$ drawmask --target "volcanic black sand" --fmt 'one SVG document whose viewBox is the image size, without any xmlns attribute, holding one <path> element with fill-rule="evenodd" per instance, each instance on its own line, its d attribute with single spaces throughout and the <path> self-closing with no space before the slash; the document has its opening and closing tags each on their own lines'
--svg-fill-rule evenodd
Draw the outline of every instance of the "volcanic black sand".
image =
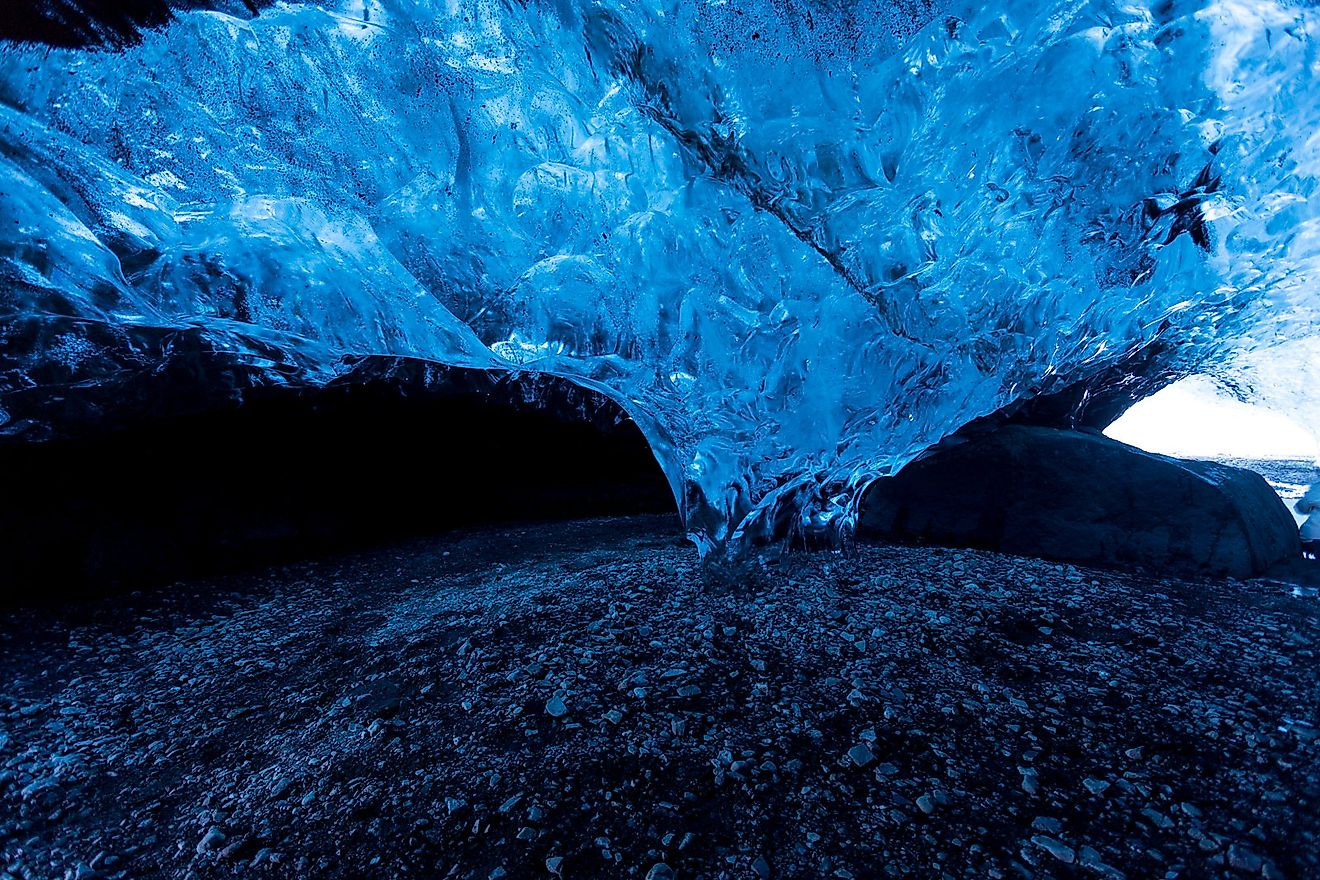
<svg viewBox="0 0 1320 880">
<path fill-rule="evenodd" d="M 708 579 L 671 518 L 645 517 L 459 533 L 382 550 L 65 608 L 0 614 L 0 870 L 0 878 L 102 877 L 968 877 L 1320 877 L 1320 600 L 1281 581 L 1175 581 L 967 551 L 881 546 L 774 558 L 727 577 Z"/>
</svg>

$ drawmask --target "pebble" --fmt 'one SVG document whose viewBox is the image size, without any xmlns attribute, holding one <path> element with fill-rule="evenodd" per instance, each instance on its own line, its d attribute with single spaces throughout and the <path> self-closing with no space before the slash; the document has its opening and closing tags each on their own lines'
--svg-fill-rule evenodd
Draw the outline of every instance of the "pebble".
<svg viewBox="0 0 1320 880">
<path fill-rule="evenodd" d="M 1238 870 L 1256 874 L 1261 871 L 1264 861 L 1258 854 L 1235 843 L 1228 849 L 1228 858 L 1230 866 Z"/>
<path fill-rule="evenodd" d="M 1056 839 L 1045 835 L 1037 835 L 1032 837 L 1032 842 L 1048 852 L 1057 859 L 1067 864 L 1073 864 L 1076 857 L 1075 850 Z"/>
<path fill-rule="evenodd" d="M 197 844 L 195 849 L 198 854 L 203 854 L 212 851 L 217 850 L 221 848 L 226 839 L 226 835 L 217 827 L 212 826 Z"/>
<path fill-rule="evenodd" d="M 145 813 L 122 824 L 127 869 L 172 848 L 214 824 L 218 837 L 192 867 L 198 875 L 226 852 L 256 853 L 245 868 L 278 858 L 264 843 L 298 853 L 299 822 L 334 829 L 367 809 L 404 816 L 399 846 L 479 853 L 481 869 L 511 876 L 754 877 L 821 877 L 881 876 L 888 866 L 918 876 L 960 875 L 956 852 L 971 852 L 977 877 L 1050 876 L 1076 864 L 1100 880 L 1122 877 L 1081 840 L 1100 843 L 1129 877 L 1200 876 L 1311 877 L 1307 838 L 1287 801 L 1297 790 L 1274 761 L 1314 755 L 1312 728 L 1266 716 L 1282 702 L 1272 676 L 1301 675 L 1275 662 L 1257 703 L 1187 689 L 1175 673 L 1151 682 L 1152 703 L 1123 668 L 1100 662 L 1135 629 L 1145 650 L 1116 661 L 1145 675 L 1165 649 L 1127 617 L 1114 634 L 1080 593 L 1071 618 L 1045 616 L 1040 607 L 1061 578 L 1041 578 L 1037 596 L 1024 601 L 1019 585 L 988 577 L 971 602 L 957 577 L 929 577 L 919 591 L 878 598 L 861 580 L 829 598 L 830 584 L 776 585 L 711 614 L 707 599 L 656 578 L 652 608 L 631 573 L 616 583 L 574 570 L 536 588 L 557 597 L 553 616 L 473 602 L 432 621 L 472 634 L 453 670 L 455 640 L 368 619 L 373 632 L 400 640 L 370 647 L 399 652 L 390 668 L 363 657 L 343 689 L 320 685 L 260 713 L 302 735 L 329 716 L 334 725 L 308 755 L 292 751 L 267 767 L 235 763 L 214 785 L 199 786 L 192 825 L 157 842 Z M 135 706 L 136 692 L 114 701 L 115 686 L 80 697 L 88 716 L 51 713 L 47 724 L 0 735 L 0 789 L 23 814 L 0 816 L 0 850 L 57 822 L 80 825 L 79 788 L 90 784 L 80 757 L 120 746 L 88 738 L 78 719 L 120 721 L 105 706 L 123 704 L 131 764 L 115 763 L 127 793 L 153 763 L 166 768 L 184 759 L 190 721 Z M 215 700 L 214 713 L 244 735 L 256 718 L 226 713 L 228 705 L 251 705 L 258 663 L 229 648 L 201 647 L 209 636 L 187 627 L 162 638 L 179 656 L 142 649 L 162 671 L 158 695 L 168 701 Z M 1200 757 L 1250 744 L 1254 764 L 1208 765 L 1206 780 L 1182 787 L 1162 756 L 1120 746 L 1171 705 L 1200 740 L 1187 740 Z M 314 839 L 278 873 L 319 877 L 333 861 L 385 865 L 404 852 Z M 336 710 L 349 688 L 379 683 L 387 673 L 412 694 L 434 687 L 433 699 L 401 704 L 399 717 L 374 720 L 352 699 Z M 781 837 L 789 845 L 771 851 L 762 805 L 777 798 L 799 799 L 812 810 Z M 714 757 L 726 780 L 715 798 L 730 825 L 693 838 L 684 828 L 710 797 L 708 770 Z M 14 877 L 77 877 L 77 860 L 104 844 L 92 839 L 84 849 L 26 862 Z M 983 638 L 1016 675 L 1012 700 L 997 676 L 961 663 Z M 865 656 L 861 636 L 812 643 L 823 605 L 847 605 L 843 626 L 867 635 Z M 1179 628 L 1173 647 L 1187 662 L 1216 663 Z M 999 771 L 1015 767 L 1031 799 L 1000 788 Z M 1229 802 L 1250 785 L 1262 794 L 1258 814 Z M 1115 726 L 1106 701 L 1114 696 L 1133 708 Z M 386 787 L 374 773 L 401 765 L 411 768 Z M 1299 838 L 1297 856 L 1279 847 L 1282 826 Z M 18 715 L 19 701 L 0 694 L 0 719 Z M 1060 638 L 1042 644 L 1031 621 L 1043 620 Z M 62 764 L 22 752 L 29 737 Z M 985 815 L 944 821 L 955 803 Z M 576 623 L 602 618 L 594 636 L 583 637 Z M 314 793 L 315 807 L 301 813 L 289 808 Z M 1030 827 L 1007 841 L 993 829 Z M 444 711 L 461 697 L 471 716 Z M 1186 622 L 1204 640 L 1207 629 L 1200 617 Z M 590 774 L 543 773 L 584 765 Z M 356 739 L 370 721 L 381 736 Z M 1110 574 L 1095 588 L 1115 596 Z M 1205 796 L 1206 819 L 1189 803 Z M 89 866 L 112 874 L 109 857 Z M 443 642 L 443 664 L 429 647 Z M 553 723 L 536 718 L 538 701 Z M 218 690 L 239 691 L 228 704 Z"/>
<path fill-rule="evenodd" d="M 1058 819 L 1042 816 L 1036 816 L 1032 823 L 1032 829 L 1051 834 L 1058 834 L 1061 830 L 1061 824 Z"/>
</svg>

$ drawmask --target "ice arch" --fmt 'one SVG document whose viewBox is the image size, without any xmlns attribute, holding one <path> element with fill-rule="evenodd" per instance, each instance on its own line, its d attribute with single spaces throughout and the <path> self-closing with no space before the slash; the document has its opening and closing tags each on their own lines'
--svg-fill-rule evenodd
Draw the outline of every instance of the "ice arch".
<svg viewBox="0 0 1320 880">
<path fill-rule="evenodd" d="M 119 52 L 9 45 L 0 60 L 0 281 L 3 285 L 2 429 L 15 436 L 33 428 L 33 398 L 151 366 L 147 328 L 190 328 L 275 382 L 331 382 L 347 354 L 410 355 L 459 366 L 550 372 L 611 395 L 641 424 L 681 501 L 690 532 L 704 550 L 792 532 L 848 532 L 862 488 L 968 422 L 1013 410 L 1075 420 L 1093 400 L 1130 401 L 1177 377 L 1204 371 L 1261 383 L 1310 413 L 1315 385 L 1268 380 L 1280 356 L 1314 345 L 1319 111 L 1314 10 L 1294 4 L 1224 0 L 962 3 L 760 3 L 332 0 L 186 12 Z"/>
</svg>

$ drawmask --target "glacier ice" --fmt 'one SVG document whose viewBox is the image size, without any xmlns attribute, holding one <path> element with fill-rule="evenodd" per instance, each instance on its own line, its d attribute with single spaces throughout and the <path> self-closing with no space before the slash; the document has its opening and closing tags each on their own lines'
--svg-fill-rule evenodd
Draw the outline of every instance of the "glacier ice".
<svg viewBox="0 0 1320 880">
<path fill-rule="evenodd" d="M 143 327 L 194 327 L 237 356 L 294 363 L 309 382 L 334 375 L 341 354 L 404 354 L 462 366 L 552 372 L 620 401 L 648 435 L 703 551 L 787 533 L 847 534 L 862 489 L 972 419 L 1105 376 L 1210 374 L 1320 426 L 1315 285 L 1320 247 L 1320 16 L 1305 4 L 1258 0 L 1016 0 L 984 5 L 928 0 L 720 0 L 328 0 L 278 3 L 250 20 L 215 11 L 189 11 L 119 52 L 6 45 L 0 61 L 0 422 L 7 394 L 45 384 L 95 380 L 104 339 Z"/>
</svg>

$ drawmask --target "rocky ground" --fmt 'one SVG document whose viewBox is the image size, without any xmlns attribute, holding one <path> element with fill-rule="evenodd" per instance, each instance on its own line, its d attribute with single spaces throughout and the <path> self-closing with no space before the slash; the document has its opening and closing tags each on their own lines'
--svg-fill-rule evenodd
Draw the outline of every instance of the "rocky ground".
<svg viewBox="0 0 1320 880">
<path fill-rule="evenodd" d="M 952 877 L 1320 877 L 1320 601 L 1284 581 L 1172 581 L 967 551 L 883 546 L 773 558 L 730 577 L 707 578 L 671 519 L 650 517 L 459 533 L 386 549 L 75 607 L 0 613 L 0 878 L 365 877 Z"/>
</svg>

